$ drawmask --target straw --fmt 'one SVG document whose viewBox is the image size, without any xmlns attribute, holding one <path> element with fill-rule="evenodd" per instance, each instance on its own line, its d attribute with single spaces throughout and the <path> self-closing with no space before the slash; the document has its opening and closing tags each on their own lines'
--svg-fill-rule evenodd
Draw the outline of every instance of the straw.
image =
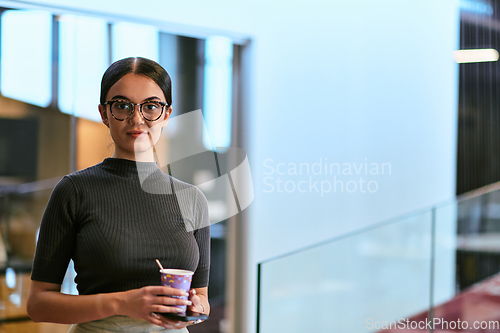
<svg viewBox="0 0 500 333">
<path fill-rule="evenodd" d="M 157 259 L 156 258 L 156 262 L 161 270 L 163 270 L 164 269 L 159 260 Z"/>
</svg>

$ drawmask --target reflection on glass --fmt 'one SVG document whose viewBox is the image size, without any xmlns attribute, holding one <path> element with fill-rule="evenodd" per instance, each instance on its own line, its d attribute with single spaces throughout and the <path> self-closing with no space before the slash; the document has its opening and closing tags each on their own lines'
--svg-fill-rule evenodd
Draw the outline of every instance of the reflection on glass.
<svg viewBox="0 0 500 333">
<path fill-rule="evenodd" d="M 95 121 L 100 121 L 98 108 L 100 93 L 100 83 L 102 75 L 108 66 L 109 51 L 108 44 L 107 22 L 101 19 L 70 15 L 61 15 L 59 25 L 59 84 L 58 99 L 59 107 L 63 112 Z"/>
<path fill-rule="evenodd" d="M 158 62 L 159 54 L 159 30 L 155 27 L 146 25 L 122 22 L 113 23 L 111 30 L 112 50 L 112 62 L 129 57 L 145 57 Z"/>
<path fill-rule="evenodd" d="M 0 82 L 2 95 L 11 98 L 44 107 L 48 106 L 51 101 L 51 76 L 52 16 L 49 12 L 28 10 L 8 10 L 3 13 L 1 19 L 1 71 Z"/>
</svg>

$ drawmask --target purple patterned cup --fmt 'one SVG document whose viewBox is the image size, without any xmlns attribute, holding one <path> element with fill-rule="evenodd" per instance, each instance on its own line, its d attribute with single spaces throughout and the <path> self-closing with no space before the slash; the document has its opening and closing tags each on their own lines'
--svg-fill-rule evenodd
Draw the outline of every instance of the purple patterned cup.
<svg viewBox="0 0 500 333">
<path fill-rule="evenodd" d="M 191 285 L 192 279 L 194 272 L 192 271 L 177 269 L 164 269 L 160 270 L 161 276 L 161 286 L 168 286 L 174 288 L 180 289 L 188 293 L 190 289 Z M 188 300 L 188 296 L 171 296 L 171 297 L 185 299 L 183 300 Z M 185 313 L 187 305 L 176 305 L 174 306 L 182 308 Z"/>
</svg>

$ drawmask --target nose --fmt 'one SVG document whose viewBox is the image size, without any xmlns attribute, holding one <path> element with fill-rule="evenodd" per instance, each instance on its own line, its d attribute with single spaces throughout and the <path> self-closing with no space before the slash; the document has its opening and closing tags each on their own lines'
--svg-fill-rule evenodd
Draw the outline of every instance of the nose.
<svg viewBox="0 0 500 333">
<path fill-rule="evenodd" d="M 145 121 L 140 111 L 140 105 L 134 104 L 133 107 L 133 112 L 131 116 L 128 119 L 131 124 L 141 124 L 145 122 Z"/>
</svg>

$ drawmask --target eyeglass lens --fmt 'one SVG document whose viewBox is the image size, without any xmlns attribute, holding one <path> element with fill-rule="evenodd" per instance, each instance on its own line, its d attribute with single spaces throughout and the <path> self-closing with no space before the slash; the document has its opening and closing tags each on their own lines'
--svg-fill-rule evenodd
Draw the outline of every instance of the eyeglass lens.
<svg viewBox="0 0 500 333">
<path fill-rule="evenodd" d="M 153 121 L 158 119 L 161 115 L 163 111 L 163 107 L 160 103 L 152 101 L 141 103 L 140 107 L 141 113 L 144 118 L 149 121 Z M 121 120 L 127 119 L 134 111 L 134 104 L 128 102 L 122 101 L 118 101 L 111 103 L 111 112 L 116 119 Z"/>
</svg>

